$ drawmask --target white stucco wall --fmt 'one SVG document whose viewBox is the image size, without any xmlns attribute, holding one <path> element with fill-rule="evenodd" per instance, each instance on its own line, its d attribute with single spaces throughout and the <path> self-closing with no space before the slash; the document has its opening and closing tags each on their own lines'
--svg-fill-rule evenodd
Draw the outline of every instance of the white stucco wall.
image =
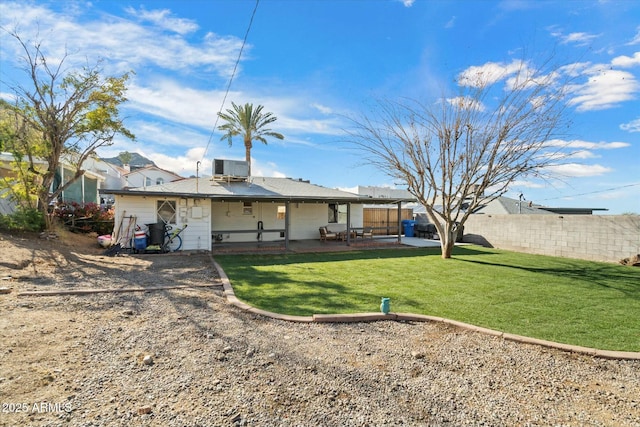
<svg viewBox="0 0 640 427">
<path fill-rule="evenodd" d="M 243 202 L 213 202 L 207 199 L 150 197 L 130 195 L 118 195 L 115 199 L 115 221 L 116 227 L 123 216 L 135 216 L 139 226 L 158 222 L 156 209 L 158 200 L 172 200 L 176 202 L 176 227 L 182 227 L 186 224 L 187 228 L 181 235 L 183 242 L 182 250 L 212 250 L 212 231 L 247 230 L 256 230 L 246 233 L 223 233 L 223 242 L 256 242 L 258 234 L 258 222 L 262 221 L 264 229 L 285 229 L 285 220 L 277 218 L 278 206 L 285 206 L 285 203 L 252 203 L 252 214 L 245 214 Z M 328 224 L 328 205 L 324 203 L 290 203 L 290 240 L 320 239 L 318 228 Z M 351 205 L 351 227 L 362 227 L 363 215 L 363 205 Z M 262 232 L 262 241 L 276 241 L 285 238 L 278 232 Z"/>
<path fill-rule="evenodd" d="M 211 222 L 213 232 L 233 230 L 256 230 L 256 233 L 222 233 L 223 242 L 257 241 L 258 221 L 263 221 L 263 229 L 285 229 L 285 219 L 277 219 L 278 206 L 285 206 L 285 203 L 252 203 L 252 215 L 245 215 L 243 202 L 213 202 Z M 328 205 L 324 203 L 290 203 L 290 217 L 289 240 L 320 239 L 318 228 L 328 224 Z M 351 223 L 353 227 L 362 227 L 363 215 L 363 205 L 351 205 Z M 262 241 L 283 240 L 279 233 L 262 233 Z"/>
<path fill-rule="evenodd" d="M 158 222 L 156 208 L 158 200 L 172 200 L 176 202 L 176 227 L 188 226 L 180 235 L 183 241 L 182 250 L 211 250 L 210 226 L 211 206 L 208 200 L 202 199 L 195 199 L 131 196 L 118 195 L 115 199 L 115 220 L 116 228 L 120 223 L 122 216 L 135 216 L 137 225 L 144 225 Z"/>
</svg>

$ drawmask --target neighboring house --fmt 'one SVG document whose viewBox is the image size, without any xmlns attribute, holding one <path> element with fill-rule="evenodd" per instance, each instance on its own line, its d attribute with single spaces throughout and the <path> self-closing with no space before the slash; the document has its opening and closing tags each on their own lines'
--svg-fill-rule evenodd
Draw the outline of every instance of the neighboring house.
<svg viewBox="0 0 640 427">
<path fill-rule="evenodd" d="M 125 187 L 133 188 L 138 187 L 142 187 L 144 188 L 163 184 L 180 180 L 184 178 L 174 173 L 157 167 L 152 165 L 127 171 L 123 176 L 125 180 Z M 125 169 L 128 169 L 128 165 L 124 165 Z"/>
<path fill-rule="evenodd" d="M 284 241 L 287 248 L 289 240 L 319 239 L 319 227 L 329 225 L 342 226 L 345 230 L 362 227 L 363 205 L 373 203 L 378 204 L 395 203 L 401 210 L 401 204 L 409 200 L 368 197 L 315 185 L 307 181 L 288 178 L 258 177 L 191 178 L 152 186 L 117 190 L 105 190 L 115 196 L 115 223 L 119 224 L 125 218 L 134 216 L 138 225 L 153 224 L 163 222 L 179 227 L 189 226 L 182 234 L 184 250 L 211 250 L 216 243 L 231 242 Z M 346 207 L 346 215 L 341 216 L 342 207 Z"/>
<path fill-rule="evenodd" d="M 534 204 L 532 202 L 524 200 L 518 200 L 502 196 L 486 203 L 482 203 L 472 214 L 493 214 L 497 215 L 504 214 L 511 214 L 544 215 L 555 214 L 578 215 L 592 215 L 594 211 L 604 211 L 609 210 L 604 208 L 574 208 L 550 207 Z"/>
<path fill-rule="evenodd" d="M 104 176 L 91 170 L 85 170 L 84 174 L 60 194 L 59 201 L 65 203 L 76 202 L 81 204 L 90 203 L 99 203 L 98 192 L 105 180 Z M 51 190 L 53 191 L 71 179 L 75 175 L 73 168 L 63 161 L 61 163 L 53 181 Z M 11 164 L 14 160 L 12 153 L 0 153 L 0 177 L 5 178 L 10 178 L 13 173 Z M 46 166 L 46 162 L 42 161 L 36 162 L 43 170 Z"/>
<path fill-rule="evenodd" d="M 97 158 L 89 158 L 83 163 L 83 168 L 102 175 L 105 179 L 101 188 L 115 188 L 120 189 L 126 187 L 126 180 L 124 176 L 129 172 L 129 170 Z"/>
<path fill-rule="evenodd" d="M 159 168 L 154 165 L 148 165 L 131 169 L 129 165 L 119 166 L 103 160 L 95 158 L 85 160 L 84 169 L 102 174 L 106 178 L 101 188 L 108 189 L 119 189 L 134 187 L 145 187 L 155 185 L 161 185 L 165 183 L 183 179 L 184 178 L 172 172 Z M 113 204 L 113 195 L 103 191 L 101 194 L 101 201 L 103 205 L 109 206 Z"/>
</svg>

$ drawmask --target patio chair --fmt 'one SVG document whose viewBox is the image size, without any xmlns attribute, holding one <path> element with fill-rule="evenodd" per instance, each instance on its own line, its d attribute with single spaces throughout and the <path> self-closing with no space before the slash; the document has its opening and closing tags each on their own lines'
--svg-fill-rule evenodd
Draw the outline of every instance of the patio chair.
<svg viewBox="0 0 640 427">
<path fill-rule="evenodd" d="M 362 231 L 357 233 L 357 237 L 362 237 L 363 239 L 367 237 L 369 238 L 373 238 L 373 231 L 371 227 L 365 227 Z"/>
<path fill-rule="evenodd" d="M 336 240 L 338 239 L 338 235 L 337 233 L 329 232 L 327 228 L 328 227 L 319 227 L 320 236 L 320 240 L 322 241 L 326 241 L 330 239 L 332 240 Z"/>
</svg>

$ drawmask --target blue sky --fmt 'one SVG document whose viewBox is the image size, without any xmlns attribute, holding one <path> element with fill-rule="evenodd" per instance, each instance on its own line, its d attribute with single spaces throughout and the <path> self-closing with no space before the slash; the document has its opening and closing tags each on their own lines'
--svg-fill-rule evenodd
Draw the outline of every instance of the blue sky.
<svg viewBox="0 0 640 427">
<path fill-rule="evenodd" d="M 352 190 L 359 185 L 394 186 L 395 182 L 382 172 L 366 165 L 345 141 L 343 130 L 349 125 L 344 117 L 366 115 L 376 99 L 413 98 L 429 102 L 447 91 L 455 91 L 454 78 L 472 67 L 502 68 L 523 57 L 533 60 L 547 58 L 553 50 L 555 59 L 577 71 L 568 112 L 573 123 L 567 141 L 580 152 L 562 169 L 563 179 L 551 184 L 527 180 L 516 181 L 507 195 L 516 198 L 521 192 L 527 200 L 551 206 L 609 208 L 608 213 L 640 212 L 640 1 L 519 0 L 507 1 L 346 0 L 260 0 L 223 109 L 230 108 L 231 102 L 260 104 L 279 118 L 272 128 L 285 135 L 285 140 L 253 145 L 252 174 L 303 178 L 320 185 Z M 104 58 L 104 74 L 117 75 L 130 70 L 135 71 L 122 112 L 128 128 L 138 137 L 136 143 L 120 140 L 98 153 L 106 158 L 125 150 L 139 152 L 163 167 L 185 176 L 195 175 L 196 163 L 201 160 L 200 174 L 210 174 L 212 158 L 244 159 L 244 149 L 241 139 L 229 147 L 214 126 L 256 4 L 255 0 L 111 1 L 0 1 L 0 26 L 16 30 L 26 39 L 40 38 L 51 58 L 59 58 L 67 48 L 69 65 Z M 15 68 L 16 44 L 3 31 L 0 35 L 1 97 L 11 99 L 9 87 L 24 78 Z"/>
</svg>

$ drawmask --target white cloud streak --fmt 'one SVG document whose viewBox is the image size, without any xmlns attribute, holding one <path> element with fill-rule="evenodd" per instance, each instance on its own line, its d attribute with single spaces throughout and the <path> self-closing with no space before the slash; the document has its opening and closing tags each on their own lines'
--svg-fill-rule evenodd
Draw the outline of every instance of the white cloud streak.
<svg viewBox="0 0 640 427">
<path fill-rule="evenodd" d="M 575 105 L 578 111 L 590 111 L 611 108 L 623 102 L 635 99 L 636 93 L 640 91 L 640 85 L 633 74 L 627 71 L 616 70 L 606 65 L 599 64 L 585 68 L 582 75 L 588 78 L 586 83 L 570 85 L 569 90 L 572 98 L 568 101 L 569 105 Z"/>
<path fill-rule="evenodd" d="M 620 129 L 633 133 L 636 132 L 640 132 L 640 118 L 635 119 L 631 121 L 632 122 L 622 124 L 620 125 Z"/>
<path fill-rule="evenodd" d="M 628 68 L 640 65 L 640 52 L 635 52 L 633 57 L 625 56 L 621 56 L 614 58 L 611 62 L 612 65 L 617 67 Z"/>
<path fill-rule="evenodd" d="M 143 7 L 138 10 L 131 7 L 125 9 L 130 15 L 138 18 L 143 21 L 147 21 L 163 29 L 175 32 L 182 35 L 192 33 L 198 29 L 198 25 L 194 22 L 188 19 L 176 18 L 171 17 L 171 11 L 167 9 L 159 10 L 147 10 Z"/>
<path fill-rule="evenodd" d="M 568 163 L 566 164 L 556 165 L 547 167 L 546 169 L 557 175 L 568 177 L 581 178 L 585 177 L 598 176 L 605 174 L 612 171 L 612 169 L 601 165 L 587 165 L 575 163 Z"/>
<path fill-rule="evenodd" d="M 11 29 L 19 22 L 18 33 L 25 38 L 39 38 L 45 41 L 43 45 L 45 53 L 52 62 L 61 59 L 67 50 L 70 54 L 83 53 L 69 56 L 67 65 L 74 65 L 72 61 L 82 64 L 89 57 L 90 62 L 103 57 L 108 66 L 115 67 L 117 72 L 122 72 L 153 65 L 169 70 L 176 70 L 187 73 L 193 72 L 194 68 L 215 72 L 219 77 L 227 78 L 231 73 L 243 40 L 230 36 L 220 36 L 210 32 L 198 40 L 188 40 L 185 36 L 195 30 L 194 24 L 187 21 L 168 17 L 168 11 L 150 11 L 138 12 L 138 16 L 154 22 L 156 26 L 144 25 L 118 17 L 104 14 L 98 19 L 87 21 L 80 16 L 70 13 L 59 13 L 41 6 L 34 6 L 27 3 L 6 2 L 0 5 L 0 23 L 3 27 Z M 13 56 L 21 53 L 17 43 L 10 43 L 9 35 L 3 34 L 2 39 L 2 53 Z M 165 30 L 168 26 L 173 27 L 170 32 Z M 245 46 L 245 52 L 250 50 L 250 46 Z M 46 33 L 41 32 L 43 28 L 47 29 Z"/>
<path fill-rule="evenodd" d="M 636 45 L 640 44 L 640 25 L 637 29 L 637 32 L 635 36 L 627 45 Z"/>
<path fill-rule="evenodd" d="M 593 150 L 602 149 L 606 150 L 624 148 L 631 146 L 631 144 L 624 142 L 592 142 L 581 140 L 575 140 L 567 141 L 556 139 L 550 140 L 544 145 L 551 147 L 561 147 L 573 149 L 582 149 Z"/>
</svg>

